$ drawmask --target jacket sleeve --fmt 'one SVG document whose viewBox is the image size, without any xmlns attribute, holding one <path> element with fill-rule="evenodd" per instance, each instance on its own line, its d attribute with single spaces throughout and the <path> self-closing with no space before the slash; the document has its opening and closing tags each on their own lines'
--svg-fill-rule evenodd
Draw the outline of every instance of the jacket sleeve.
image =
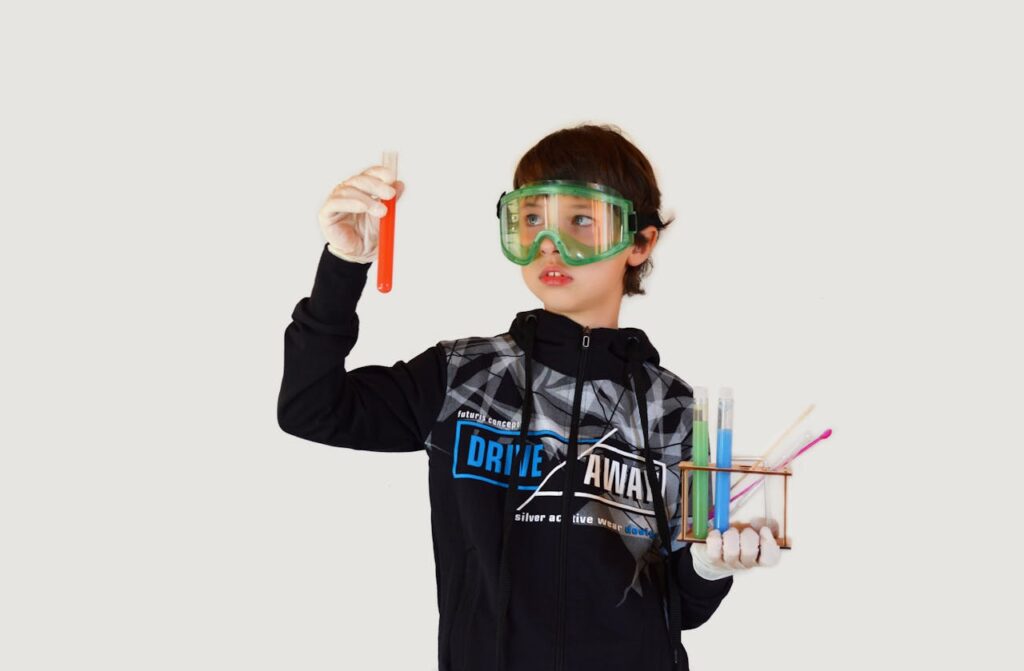
<svg viewBox="0 0 1024 671">
<path fill-rule="evenodd" d="M 393 366 L 370 365 L 346 371 L 345 360 L 358 338 L 359 322 L 355 308 L 365 286 L 370 264 L 347 261 L 332 254 L 324 243 L 311 294 L 297 303 L 284 334 L 284 368 L 277 406 L 278 423 L 281 429 L 292 435 L 327 445 L 382 452 L 405 452 L 423 449 L 425 440 L 442 406 L 445 397 L 447 354 L 440 342 L 407 361 L 398 361 Z"/>
<path fill-rule="evenodd" d="M 672 554 L 676 555 L 677 584 L 681 594 L 681 628 L 685 630 L 697 628 L 707 621 L 717 609 L 722 601 L 731 589 L 734 578 L 729 576 L 712 581 L 707 580 L 695 572 L 690 551 L 690 543 L 684 548 Z"/>
</svg>

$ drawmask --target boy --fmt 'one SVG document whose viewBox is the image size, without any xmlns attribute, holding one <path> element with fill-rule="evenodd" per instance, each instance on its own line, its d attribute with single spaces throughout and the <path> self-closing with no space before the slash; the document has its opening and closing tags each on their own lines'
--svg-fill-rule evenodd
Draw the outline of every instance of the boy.
<svg viewBox="0 0 1024 671">
<path fill-rule="evenodd" d="M 285 333 L 285 366 L 278 407 L 279 426 L 288 433 L 328 445 L 376 451 L 426 451 L 438 593 L 440 670 L 686 670 L 689 664 L 678 633 L 706 622 L 730 590 L 734 572 L 778 561 L 778 549 L 768 529 L 709 533 L 707 546 L 679 541 L 679 461 L 690 459 L 692 387 L 659 364 L 659 354 L 641 329 L 617 326 L 623 296 L 644 293 L 640 284 L 661 231 L 670 223 L 659 218 L 660 194 L 648 159 L 613 127 L 587 125 L 559 131 L 543 139 L 518 162 L 512 193 L 502 194 L 497 206 L 503 255 L 522 267 L 523 279 L 544 307 L 518 313 L 505 333 L 438 342 L 407 362 L 345 370 L 345 359 L 358 337 L 357 303 L 376 252 L 376 226 L 386 198 L 400 197 L 405 185 L 383 166 L 375 166 L 335 187 L 321 211 L 320 222 L 326 238 L 311 295 L 298 303 Z"/>
</svg>

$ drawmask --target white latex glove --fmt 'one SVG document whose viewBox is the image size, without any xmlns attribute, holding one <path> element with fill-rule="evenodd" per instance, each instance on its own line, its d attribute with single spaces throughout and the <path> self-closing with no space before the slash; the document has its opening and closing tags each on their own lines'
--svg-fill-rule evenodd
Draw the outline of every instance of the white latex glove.
<svg viewBox="0 0 1024 671">
<path fill-rule="evenodd" d="M 690 543 L 691 555 L 695 572 L 707 580 L 717 580 L 757 566 L 770 567 L 778 563 L 781 556 L 781 551 L 773 535 L 772 530 L 768 525 L 760 527 L 760 532 L 751 527 L 745 528 L 742 533 L 735 527 L 731 527 L 723 534 L 716 529 L 710 530 L 705 543 Z"/>
<path fill-rule="evenodd" d="M 328 250 L 334 255 L 349 261 L 369 263 L 377 259 L 379 224 L 380 217 L 386 213 L 386 207 L 381 201 L 393 198 L 399 199 L 404 190 L 404 183 L 396 180 L 395 172 L 382 165 L 373 165 L 357 175 L 351 177 L 334 187 L 319 212 L 318 218 L 321 229 L 328 243 Z"/>
</svg>

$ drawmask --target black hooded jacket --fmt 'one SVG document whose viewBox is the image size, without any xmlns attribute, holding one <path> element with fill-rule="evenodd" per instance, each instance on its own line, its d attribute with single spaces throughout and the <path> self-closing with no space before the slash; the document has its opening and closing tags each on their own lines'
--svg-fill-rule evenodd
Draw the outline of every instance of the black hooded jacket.
<svg viewBox="0 0 1024 671">
<path fill-rule="evenodd" d="M 507 333 L 439 342 L 408 361 L 345 370 L 345 360 L 358 337 L 357 305 L 371 264 L 349 262 L 332 255 L 324 244 L 311 296 L 298 301 L 285 332 L 284 369 L 277 410 L 279 426 L 289 434 L 332 446 L 391 452 L 426 450 L 439 616 L 439 671 L 585 671 L 682 671 L 689 666 L 678 632 L 704 624 L 730 590 L 732 577 L 708 581 L 694 572 L 688 543 L 680 540 L 680 461 L 691 459 L 692 387 L 659 365 L 659 354 L 641 329 L 589 328 L 542 308 L 517 313 Z"/>
</svg>

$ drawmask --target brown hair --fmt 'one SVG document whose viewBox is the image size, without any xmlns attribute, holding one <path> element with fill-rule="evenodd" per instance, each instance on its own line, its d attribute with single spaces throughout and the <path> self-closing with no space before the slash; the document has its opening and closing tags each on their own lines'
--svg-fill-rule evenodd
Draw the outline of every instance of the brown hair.
<svg viewBox="0 0 1024 671">
<path fill-rule="evenodd" d="M 651 164 L 641 151 L 625 137 L 621 129 L 613 125 L 582 124 L 553 132 L 542 139 L 522 156 L 516 168 L 513 181 L 514 189 L 533 181 L 545 179 L 572 179 L 596 182 L 613 188 L 632 201 L 637 214 L 658 214 L 661 196 Z M 646 294 L 640 282 L 654 267 L 650 255 L 640 266 L 627 266 L 623 281 L 623 295 Z M 645 250 L 650 241 L 649 237 L 638 233 L 635 239 L 636 246 Z M 666 226 L 675 219 L 662 220 Z"/>
</svg>

